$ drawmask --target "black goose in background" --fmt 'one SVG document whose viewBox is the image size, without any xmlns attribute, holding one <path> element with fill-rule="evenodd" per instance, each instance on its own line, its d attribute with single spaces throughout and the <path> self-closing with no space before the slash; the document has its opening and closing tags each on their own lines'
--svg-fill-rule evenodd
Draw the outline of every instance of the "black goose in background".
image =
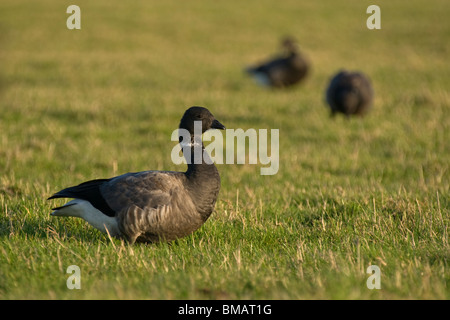
<svg viewBox="0 0 450 320">
<path fill-rule="evenodd" d="M 331 116 L 335 116 L 336 113 L 341 113 L 348 117 L 352 115 L 364 116 L 371 108 L 373 101 L 374 92 L 369 78 L 361 72 L 351 72 L 343 70 L 333 76 L 326 91 L 326 100 L 331 110 Z"/>
<path fill-rule="evenodd" d="M 261 85 L 276 88 L 290 87 L 300 82 L 307 77 L 310 68 L 310 64 L 303 54 L 299 51 L 298 46 L 292 38 L 288 37 L 282 41 L 282 47 L 285 52 L 281 55 L 257 66 L 246 68 L 245 71 L 250 75 Z"/>
<path fill-rule="evenodd" d="M 205 152 L 199 161 L 193 162 L 196 148 L 204 149 L 200 136 L 194 136 L 194 121 L 201 121 L 202 127 L 202 133 L 209 129 L 226 129 L 223 125 L 215 119 L 208 109 L 200 107 L 191 107 L 183 115 L 179 127 L 188 131 L 191 137 L 191 141 L 180 141 L 183 149 L 190 148 L 190 160 L 184 152 L 188 165 L 187 172 L 159 171 L 148 171 L 129 173 L 108 179 L 100 179 L 88 181 L 78 185 L 61 190 L 47 199 L 64 198 L 71 198 L 75 199 L 62 206 L 53 209 L 52 216 L 69 216 L 82 218 L 94 227 L 115 237 L 125 239 L 131 243 L 138 242 L 150 242 L 169 241 L 189 235 L 203 225 L 213 211 L 220 188 L 220 177 L 217 169 Z"/>
</svg>

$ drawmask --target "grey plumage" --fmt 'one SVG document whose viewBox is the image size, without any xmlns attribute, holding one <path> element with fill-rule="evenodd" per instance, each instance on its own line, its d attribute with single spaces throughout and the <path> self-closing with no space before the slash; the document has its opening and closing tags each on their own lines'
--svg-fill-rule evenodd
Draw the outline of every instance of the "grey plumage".
<svg viewBox="0 0 450 320">
<path fill-rule="evenodd" d="M 290 38 L 285 38 L 282 42 L 282 48 L 284 49 L 284 53 L 279 56 L 254 67 L 250 67 L 245 70 L 248 74 L 252 75 L 260 84 L 275 88 L 289 87 L 294 85 L 305 79 L 309 72 L 310 68 L 310 63 L 300 51 L 294 40 Z"/>
<path fill-rule="evenodd" d="M 326 100 L 331 110 L 331 115 L 333 116 L 337 113 L 342 113 L 348 117 L 351 115 L 356 115 L 363 116 L 369 111 L 372 105 L 374 93 L 371 83 L 368 77 L 362 73 L 358 72 L 341 71 L 333 76 L 326 91 Z"/>
<path fill-rule="evenodd" d="M 201 163 L 195 164 L 191 159 L 187 159 L 189 169 L 185 172 L 161 171 L 147 171 L 125 174 L 109 179 L 101 179 L 89 181 L 76 186 L 67 188 L 58 192 L 48 199 L 71 197 L 75 199 L 64 206 L 56 208 L 52 214 L 56 216 L 74 216 L 83 218 L 97 228 L 119 238 L 123 238 L 132 243 L 136 242 L 150 242 L 169 241 L 189 235 L 196 230 L 206 221 L 213 211 L 220 187 L 220 178 L 217 168 L 211 163 L 204 152 Z M 209 129 L 226 129 L 206 108 L 198 107 L 190 107 L 185 113 L 178 128 L 188 130 L 191 135 L 191 142 L 202 137 L 194 137 L 194 121 L 202 121 L 202 133 Z M 203 144 L 188 143 L 192 156 L 195 148 L 204 148 Z"/>
</svg>

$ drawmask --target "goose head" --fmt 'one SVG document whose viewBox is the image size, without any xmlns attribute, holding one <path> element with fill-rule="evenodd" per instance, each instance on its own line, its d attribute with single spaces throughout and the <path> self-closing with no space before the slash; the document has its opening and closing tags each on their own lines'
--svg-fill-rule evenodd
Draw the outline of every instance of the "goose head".
<svg viewBox="0 0 450 320">
<path fill-rule="evenodd" d="M 186 110 L 180 122 L 179 128 L 182 129 L 188 130 L 191 135 L 194 135 L 195 122 L 201 122 L 201 132 L 202 134 L 206 131 L 210 129 L 217 129 L 224 130 L 225 126 L 221 124 L 218 120 L 216 120 L 212 113 L 206 108 L 197 106 L 194 106 Z"/>
</svg>

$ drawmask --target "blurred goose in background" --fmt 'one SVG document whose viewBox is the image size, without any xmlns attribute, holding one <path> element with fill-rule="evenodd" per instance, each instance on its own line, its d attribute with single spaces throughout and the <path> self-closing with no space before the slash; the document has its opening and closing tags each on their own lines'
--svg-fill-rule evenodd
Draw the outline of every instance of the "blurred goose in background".
<svg viewBox="0 0 450 320">
<path fill-rule="evenodd" d="M 282 55 L 255 67 L 248 67 L 245 71 L 252 76 L 260 85 L 277 88 L 288 87 L 298 83 L 306 77 L 310 68 L 310 64 L 300 52 L 296 43 L 292 38 L 288 37 L 282 41 L 282 47 L 285 51 Z"/>
<path fill-rule="evenodd" d="M 201 121 L 202 127 L 202 133 L 209 129 L 226 129 L 223 125 L 215 119 L 208 109 L 200 107 L 191 107 L 183 115 L 179 127 L 190 133 L 191 141 L 184 141 L 179 133 L 180 143 L 185 151 L 190 149 L 190 158 L 184 153 L 188 165 L 187 172 L 159 171 L 147 171 L 132 173 L 128 173 L 108 179 L 100 179 L 88 181 L 78 185 L 61 190 L 47 199 L 64 198 L 75 198 L 61 207 L 53 208 L 52 216 L 69 216 L 82 218 L 94 227 L 115 237 L 123 238 L 131 243 L 138 242 L 150 242 L 169 241 L 189 235 L 203 225 L 213 211 L 220 188 L 220 179 L 219 172 L 206 153 L 200 135 L 194 136 L 194 121 Z M 202 154 L 201 161 L 194 161 L 195 148 L 201 148 Z"/>
<path fill-rule="evenodd" d="M 370 108 L 373 102 L 374 92 L 369 78 L 365 75 L 359 72 L 351 72 L 343 70 L 332 77 L 326 92 L 326 100 L 331 110 L 331 116 L 335 116 L 336 113 L 343 113 L 348 117 L 351 115 L 355 115 L 364 116 Z"/>
</svg>

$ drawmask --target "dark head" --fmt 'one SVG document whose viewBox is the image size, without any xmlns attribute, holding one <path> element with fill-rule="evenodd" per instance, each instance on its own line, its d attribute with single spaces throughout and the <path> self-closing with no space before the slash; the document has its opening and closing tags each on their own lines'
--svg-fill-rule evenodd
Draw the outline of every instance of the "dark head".
<svg viewBox="0 0 450 320">
<path fill-rule="evenodd" d="M 225 126 L 223 125 L 217 120 L 215 118 L 209 110 L 205 108 L 197 106 L 194 106 L 188 109 L 187 109 L 182 118 L 180 122 L 179 128 L 188 130 L 192 136 L 194 133 L 194 125 L 196 121 L 201 121 L 201 134 L 210 129 L 219 129 L 224 130 Z"/>
<path fill-rule="evenodd" d="M 294 53 L 298 51 L 298 45 L 293 37 L 287 36 L 282 40 L 282 42 L 281 43 L 283 48 L 288 52 L 290 53 Z"/>
</svg>

